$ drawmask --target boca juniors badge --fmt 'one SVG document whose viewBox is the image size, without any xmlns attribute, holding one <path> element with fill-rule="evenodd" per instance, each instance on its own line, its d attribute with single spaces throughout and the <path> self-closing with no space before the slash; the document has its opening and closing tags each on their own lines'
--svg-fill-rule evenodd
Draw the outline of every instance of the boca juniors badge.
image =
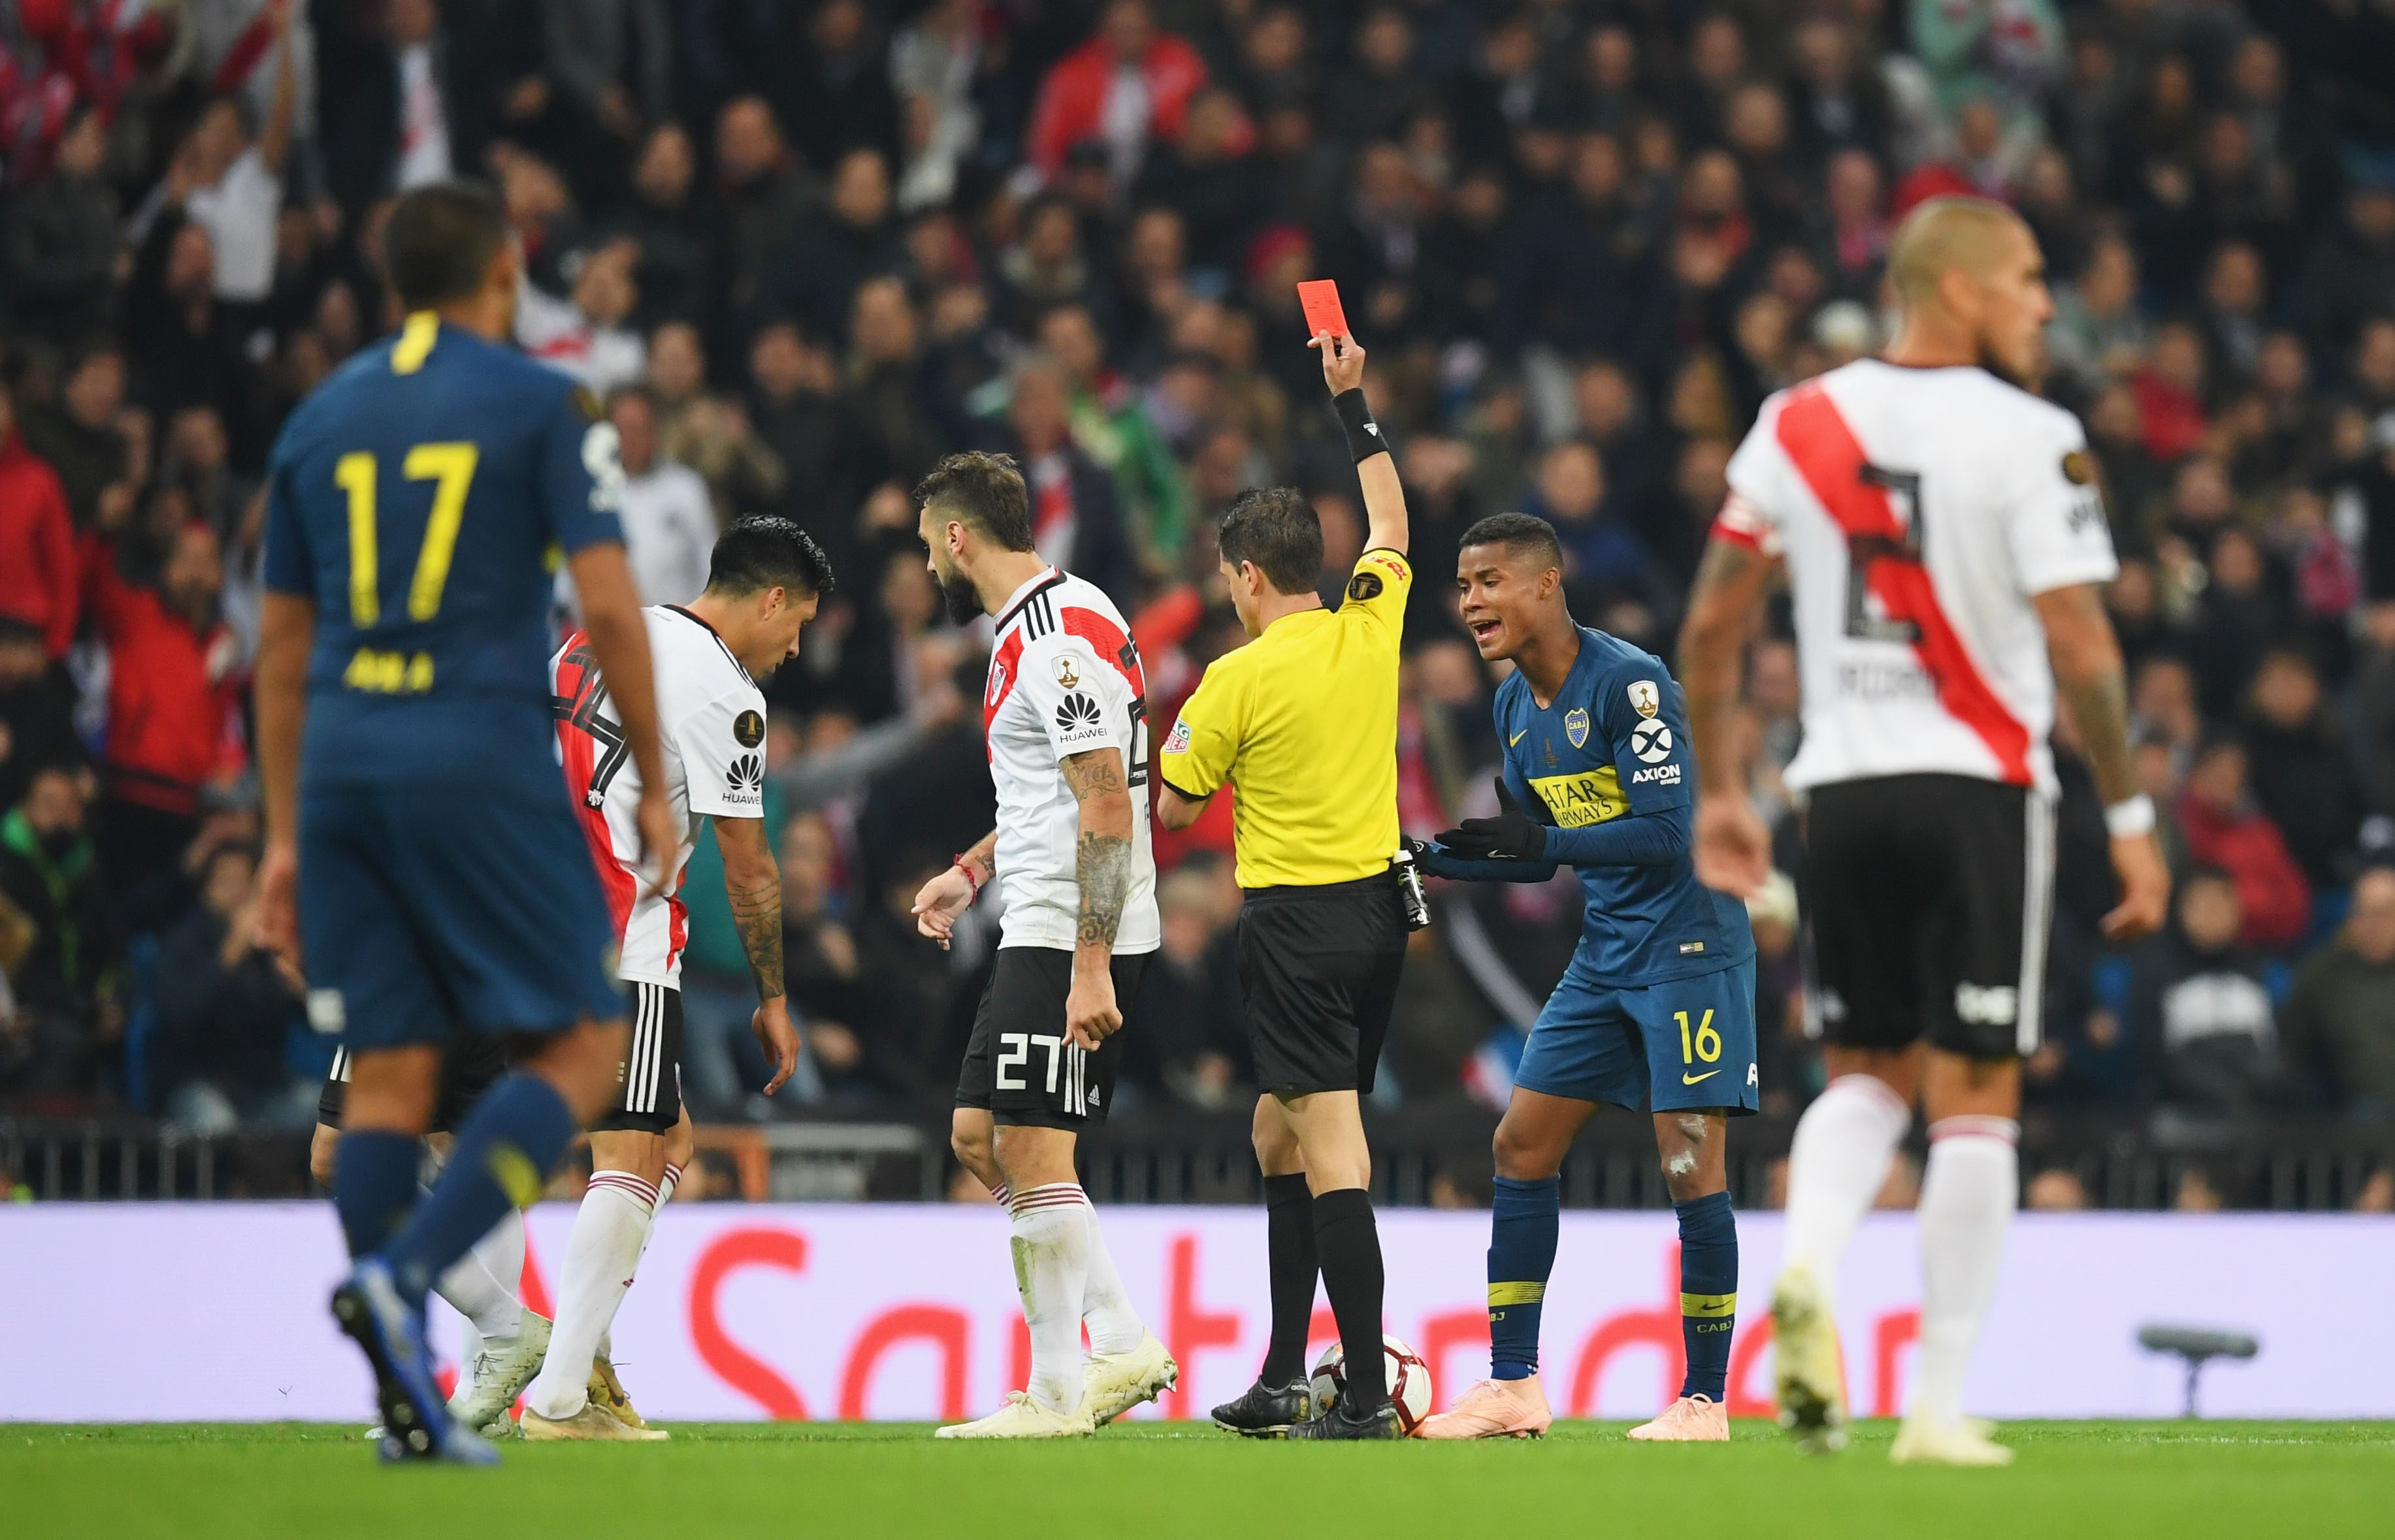
<svg viewBox="0 0 2395 1540">
<path fill-rule="evenodd" d="M 1590 718 L 1585 709 L 1574 708 L 1566 714 L 1564 723 L 1567 736 L 1572 746 L 1578 748 L 1584 746 L 1590 731 Z"/>
</svg>

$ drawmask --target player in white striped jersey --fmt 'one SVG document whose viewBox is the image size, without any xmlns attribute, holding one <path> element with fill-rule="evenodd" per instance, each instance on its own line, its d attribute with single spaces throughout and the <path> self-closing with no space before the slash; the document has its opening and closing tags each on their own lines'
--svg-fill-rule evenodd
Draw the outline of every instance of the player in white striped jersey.
<svg viewBox="0 0 2395 1540">
<path fill-rule="evenodd" d="M 665 1439 L 664 1431 L 647 1428 L 614 1383 L 603 1405 L 589 1395 L 589 1377 L 662 1204 L 669 1199 L 691 1148 L 691 1125 L 681 1099 L 681 964 L 688 928 L 679 886 L 703 820 L 711 821 L 723 859 L 726 888 L 761 995 L 753 1028 L 777 1067 L 765 1093 L 776 1092 L 795 1070 L 799 1041 L 784 1005 L 780 880 L 763 815 L 766 704 L 755 679 L 797 654 L 801 631 L 833 586 L 828 560 L 800 526 L 785 519 L 754 516 L 737 520 L 714 544 L 707 589 L 690 603 L 644 609 L 655 668 L 667 797 L 683 835 L 659 873 L 643 873 L 634 813 L 642 793 L 584 638 L 574 635 L 550 663 L 561 767 L 573 792 L 617 930 L 618 975 L 633 994 L 633 1025 L 615 1108 L 590 1126 L 593 1174 L 568 1241 L 547 1359 L 528 1392 L 521 1428 L 528 1440 Z"/>
<path fill-rule="evenodd" d="M 946 457 L 917 489 L 920 535 L 955 621 L 995 616 L 995 643 L 983 704 L 999 826 L 917 895 L 919 928 L 946 945 L 956 919 L 994 875 L 1005 899 L 1000 944 L 960 1075 L 951 1139 L 959 1159 L 1012 1208 L 1014 1263 L 1032 1340 L 1030 1384 L 988 1418 L 939 1430 L 943 1439 L 1084 1435 L 1172 1385 L 1178 1368 L 1129 1304 L 1074 1168 L 1078 1130 L 1103 1121 L 1112 1102 L 1124 1012 L 1161 937 L 1148 823 L 1144 670 L 1120 612 L 1098 587 L 1047 564 L 1035 549 L 1025 478 L 1009 457 L 973 453 Z M 1086 1323 L 1092 1357 L 1079 1350 Z"/>
<path fill-rule="evenodd" d="M 2058 683 L 2107 807 L 2122 902 L 2103 924 L 2112 941 L 2134 941 L 2163 923 L 2169 884 L 2130 757 L 2122 658 L 2099 594 L 2117 570 L 2080 423 L 2025 389 L 2043 374 L 2043 328 L 2052 310 L 2035 238 L 2016 214 L 1992 202 L 1933 199 L 1910 215 L 1892 242 L 1888 272 L 1903 301 L 1903 327 L 1888 350 L 1772 396 L 1729 468 L 1730 490 L 1692 593 L 1679 665 L 1702 783 L 1696 823 L 1698 874 L 1714 888 L 1747 895 L 1768 875 L 1768 840 L 1727 739 L 1747 624 L 1782 565 L 1793 591 L 1804 694 L 1804 742 L 1786 779 L 1806 799 L 1808 1026 L 1824 1040 L 1831 1084 L 1803 1114 L 1792 1147 L 1786 1255 L 1773 1301 L 1781 1419 L 1808 1448 L 1843 1442 L 1843 1376 L 1832 1307 L 1837 1264 L 1922 1101 L 1932 1144 L 1918 1206 L 1925 1281 L 1919 1367 L 1895 1459 L 1964 1465 L 2008 1464 L 2012 1454 L 1962 1409 L 1964 1374 L 1994 1285 L 2004 1234 L 2018 1198 L 2019 1061 L 2037 1048 L 2053 874 L 2051 731 Z"/>
</svg>

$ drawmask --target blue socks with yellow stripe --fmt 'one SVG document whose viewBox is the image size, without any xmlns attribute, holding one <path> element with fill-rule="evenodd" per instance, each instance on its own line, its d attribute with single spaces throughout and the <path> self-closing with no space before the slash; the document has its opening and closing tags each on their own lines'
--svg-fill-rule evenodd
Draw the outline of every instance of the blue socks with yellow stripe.
<svg viewBox="0 0 2395 1540">
<path fill-rule="evenodd" d="M 351 1257 L 363 1257 L 377 1251 L 405 1220 L 419 1196 L 417 1178 L 422 1154 L 421 1139 L 415 1136 L 377 1129 L 345 1131 L 335 1152 L 333 1189 L 335 1205 Z"/>
<path fill-rule="evenodd" d="M 1686 1368 L 1681 1396 L 1701 1395 L 1717 1403 L 1724 1402 L 1736 1309 L 1738 1271 L 1738 1244 L 1734 1214 L 1728 1193 L 1723 1192 L 1674 1204 L 1681 1241 L 1681 1296 Z"/>
<path fill-rule="evenodd" d="M 576 1119 L 556 1089 L 536 1074 L 520 1070 L 506 1076 L 477 1102 L 457 1135 L 451 1158 L 435 1184 L 383 1253 L 407 1303 L 419 1308 L 435 1280 L 491 1230 L 509 1210 L 535 1202 L 576 1130 Z M 340 1153 L 342 1180 L 349 1176 L 347 1139 Z"/>
<path fill-rule="evenodd" d="M 1487 1256 L 1492 1377 L 1502 1380 L 1526 1379 L 1538 1371 L 1539 1336 L 1543 1296 L 1556 1254 L 1559 1228 L 1560 1178 L 1523 1180 L 1496 1177 L 1490 1244 Z"/>
</svg>

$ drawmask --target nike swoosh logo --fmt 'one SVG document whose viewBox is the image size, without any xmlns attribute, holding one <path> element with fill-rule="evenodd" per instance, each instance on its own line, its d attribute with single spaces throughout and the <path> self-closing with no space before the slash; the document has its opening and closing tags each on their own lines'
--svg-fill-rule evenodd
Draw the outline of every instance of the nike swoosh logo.
<svg viewBox="0 0 2395 1540">
<path fill-rule="evenodd" d="M 1521 738 L 1527 734 L 1527 729 L 1511 736 L 1508 741 L 1508 747 L 1514 746 L 1518 744 Z"/>
<path fill-rule="evenodd" d="M 1692 1086 L 1720 1073 L 1720 1069 L 1698 1075 L 1690 1075 L 1683 1073 L 1683 1086 Z"/>
</svg>

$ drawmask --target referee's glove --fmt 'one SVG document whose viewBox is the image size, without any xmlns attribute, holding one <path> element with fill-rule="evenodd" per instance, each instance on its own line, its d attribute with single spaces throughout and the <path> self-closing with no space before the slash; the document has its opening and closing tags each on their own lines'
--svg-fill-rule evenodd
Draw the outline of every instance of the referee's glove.
<svg viewBox="0 0 2395 1540">
<path fill-rule="evenodd" d="M 1502 775 L 1495 782 L 1500 811 L 1495 817 L 1466 819 L 1458 828 L 1441 833 L 1436 841 L 1446 854 L 1462 860 L 1516 860 L 1538 861 L 1545 859 L 1546 828 L 1529 816 L 1515 799 Z"/>
</svg>

